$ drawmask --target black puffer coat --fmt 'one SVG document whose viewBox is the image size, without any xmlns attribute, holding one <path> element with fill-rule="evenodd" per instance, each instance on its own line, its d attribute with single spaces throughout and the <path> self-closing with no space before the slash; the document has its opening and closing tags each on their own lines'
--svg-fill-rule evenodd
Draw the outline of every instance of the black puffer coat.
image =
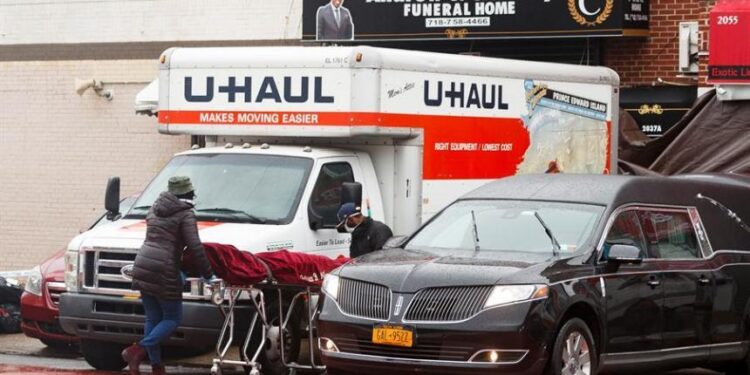
<svg viewBox="0 0 750 375">
<path fill-rule="evenodd" d="M 197 269 L 203 277 L 207 278 L 212 275 L 211 267 L 208 261 L 198 234 L 195 215 L 191 204 L 181 200 L 171 193 L 163 192 L 150 209 L 146 219 L 147 225 L 146 239 L 138 253 L 135 261 L 132 288 L 164 300 L 178 300 L 182 298 L 182 284 L 180 275 L 183 251 L 190 253 Z"/>
<path fill-rule="evenodd" d="M 352 232 L 352 241 L 350 245 L 350 257 L 355 258 L 377 250 L 381 250 L 388 239 L 392 237 L 392 230 L 385 224 L 369 217 L 365 217 L 363 222 Z"/>
</svg>

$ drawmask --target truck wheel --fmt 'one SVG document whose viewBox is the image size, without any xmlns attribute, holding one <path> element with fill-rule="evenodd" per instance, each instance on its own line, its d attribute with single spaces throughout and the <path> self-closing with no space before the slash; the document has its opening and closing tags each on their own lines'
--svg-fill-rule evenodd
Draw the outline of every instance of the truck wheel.
<svg viewBox="0 0 750 375">
<path fill-rule="evenodd" d="M 283 318 L 279 316 L 279 312 L 275 301 L 269 304 L 266 312 L 267 320 L 271 326 L 267 334 L 267 338 L 265 346 L 261 352 L 258 360 L 261 365 L 263 375 L 276 375 L 287 374 L 288 371 L 281 359 L 280 345 L 282 345 L 280 331 L 280 323 Z M 301 334 L 300 324 L 302 315 L 299 307 L 292 312 L 289 324 L 284 335 L 284 350 L 286 362 L 293 362 L 297 361 L 299 355 Z M 260 341 L 259 326 L 248 349 L 248 355 L 251 359 Z M 251 368 L 245 368 L 245 374 L 252 374 Z M 285 306 L 285 313 L 287 312 L 288 306 Z"/>
<path fill-rule="evenodd" d="M 574 318 L 567 321 L 560 330 L 555 340 L 548 367 L 547 373 L 551 375 L 592 375 L 597 373 L 597 365 L 598 353 L 597 348 L 590 330 L 586 323 L 582 319 Z"/>
<path fill-rule="evenodd" d="M 126 362 L 122 359 L 121 352 L 125 349 L 125 345 L 115 343 L 83 339 L 80 345 L 82 354 L 87 363 L 98 370 L 111 371 L 119 371 L 125 368 Z"/>
</svg>

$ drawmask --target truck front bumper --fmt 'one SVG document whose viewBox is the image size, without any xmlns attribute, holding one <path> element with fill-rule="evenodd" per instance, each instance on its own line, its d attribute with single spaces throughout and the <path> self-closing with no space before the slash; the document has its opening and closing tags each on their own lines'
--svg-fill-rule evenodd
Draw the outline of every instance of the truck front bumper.
<svg viewBox="0 0 750 375">
<path fill-rule="evenodd" d="M 112 296 L 85 294 L 63 293 L 60 300 L 60 324 L 65 332 L 79 336 L 83 339 L 89 339 L 127 344 L 139 341 L 143 336 L 143 330 L 145 318 L 141 300 Z M 194 347 L 199 343 L 207 347 L 216 344 L 224 318 L 218 307 L 208 302 L 184 301 L 182 322 L 173 335 L 163 344 L 169 346 Z M 249 307 L 236 307 L 236 316 L 250 316 L 250 311 L 240 311 Z"/>
</svg>

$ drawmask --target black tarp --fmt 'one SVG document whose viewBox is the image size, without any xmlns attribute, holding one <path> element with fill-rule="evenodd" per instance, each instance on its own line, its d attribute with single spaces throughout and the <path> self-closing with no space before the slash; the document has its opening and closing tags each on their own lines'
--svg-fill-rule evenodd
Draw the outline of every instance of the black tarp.
<svg viewBox="0 0 750 375">
<path fill-rule="evenodd" d="M 620 171 L 635 174 L 649 174 L 653 172 L 666 175 L 697 173 L 723 173 L 750 174 L 750 101 L 720 101 L 716 98 L 715 91 L 710 91 L 698 99 L 692 109 L 674 126 L 661 137 L 644 143 L 637 137 L 635 142 L 632 135 L 622 140 L 624 130 L 620 129 Z M 627 125 L 629 115 L 623 114 L 620 123 Z"/>
</svg>

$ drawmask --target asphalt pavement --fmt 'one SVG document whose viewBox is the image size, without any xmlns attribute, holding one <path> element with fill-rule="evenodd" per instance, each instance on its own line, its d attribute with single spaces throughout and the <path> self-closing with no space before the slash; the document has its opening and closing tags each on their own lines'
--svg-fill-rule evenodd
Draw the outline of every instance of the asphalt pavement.
<svg viewBox="0 0 750 375">
<path fill-rule="evenodd" d="M 8 335 L 0 335 L 0 374 L 14 374 L 35 375 L 56 374 L 77 375 L 81 374 L 92 375 L 109 375 L 122 373 L 97 371 L 88 365 L 75 348 L 61 349 L 48 348 L 39 341 L 20 334 Z M 172 374 L 188 375 L 209 374 L 214 353 L 206 353 L 198 356 L 183 358 L 167 358 L 167 373 Z M 718 375 L 718 373 L 700 369 L 694 369 L 655 375 Z M 224 368 L 224 375 L 238 375 L 244 373 L 238 368 Z M 150 368 L 146 364 L 141 369 L 144 374 L 150 374 Z"/>
</svg>

